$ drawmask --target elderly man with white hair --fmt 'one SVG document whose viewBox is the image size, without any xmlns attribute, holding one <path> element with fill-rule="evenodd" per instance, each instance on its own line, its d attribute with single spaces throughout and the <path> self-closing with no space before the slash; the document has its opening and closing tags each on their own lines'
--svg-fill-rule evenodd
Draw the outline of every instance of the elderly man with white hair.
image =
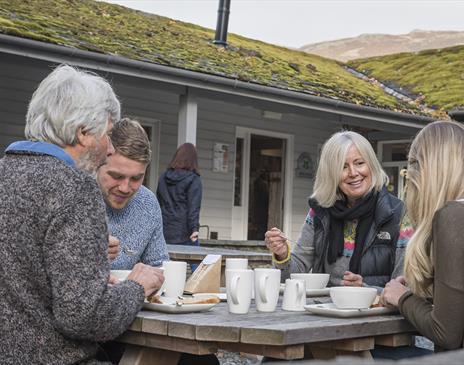
<svg viewBox="0 0 464 365">
<path fill-rule="evenodd" d="M 125 282 L 109 286 L 110 269 L 108 257 L 108 232 L 105 217 L 105 206 L 94 176 L 98 167 L 105 163 L 107 155 L 114 152 L 109 136 L 113 122 L 120 118 L 120 104 L 110 85 L 102 77 L 67 66 L 60 66 L 43 80 L 33 95 L 28 108 L 25 133 L 27 140 L 13 143 L 5 150 L 5 157 L 0 160 L 0 247 L 2 254 L 0 297 L 0 364 L 71 364 L 96 363 L 97 341 L 111 340 L 125 331 L 134 319 L 146 296 L 159 289 L 164 279 L 161 270 L 142 264 L 137 264 Z"/>
</svg>

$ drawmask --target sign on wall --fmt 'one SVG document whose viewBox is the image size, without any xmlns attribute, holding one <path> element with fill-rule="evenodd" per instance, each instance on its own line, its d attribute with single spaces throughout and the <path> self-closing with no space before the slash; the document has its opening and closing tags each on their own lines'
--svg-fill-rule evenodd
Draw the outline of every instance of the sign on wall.
<svg viewBox="0 0 464 365">
<path fill-rule="evenodd" d="M 228 152 L 229 148 L 229 144 L 228 144 L 216 142 L 214 143 L 213 152 L 213 172 L 218 172 L 227 173 L 228 171 L 229 156 Z"/>
<path fill-rule="evenodd" d="M 309 153 L 305 152 L 304 152 L 299 155 L 299 156 L 297 160 L 296 177 L 307 178 L 313 178 L 314 176 L 314 166 L 313 162 Z"/>
</svg>

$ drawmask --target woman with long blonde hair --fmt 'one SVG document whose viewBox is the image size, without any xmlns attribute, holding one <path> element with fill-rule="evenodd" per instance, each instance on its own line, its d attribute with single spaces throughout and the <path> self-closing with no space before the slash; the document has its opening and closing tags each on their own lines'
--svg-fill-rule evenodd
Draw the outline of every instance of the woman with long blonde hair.
<svg viewBox="0 0 464 365">
<path fill-rule="evenodd" d="M 408 214 L 415 230 L 406 250 L 404 272 L 406 276 L 388 282 L 382 295 L 382 301 L 387 304 L 397 306 L 402 314 L 413 324 L 422 335 L 427 337 L 435 343 L 435 348 L 449 350 L 463 347 L 464 327 L 464 244 L 462 229 L 464 220 L 464 128 L 461 124 L 446 121 L 431 123 L 421 130 L 415 138 L 410 148 L 407 175 L 406 203 Z"/>
</svg>

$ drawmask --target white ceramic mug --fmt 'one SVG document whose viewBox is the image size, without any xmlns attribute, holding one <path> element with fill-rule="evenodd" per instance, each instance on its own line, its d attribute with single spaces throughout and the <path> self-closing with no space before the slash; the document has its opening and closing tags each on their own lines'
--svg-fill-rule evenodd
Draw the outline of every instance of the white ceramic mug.
<svg viewBox="0 0 464 365">
<path fill-rule="evenodd" d="M 226 282 L 227 280 L 227 270 L 232 270 L 241 269 L 245 270 L 248 269 L 248 259 L 246 258 L 226 258 L 225 270 L 226 274 Z M 254 285 L 252 285 L 252 300 L 255 296 L 254 291 Z"/>
<path fill-rule="evenodd" d="M 124 281 L 128 278 L 127 277 L 131 272 L 131 270 L 110 270 L 111 275 L 115 277 L 120 281 Z"/>
<path fill-rule="evenodd" d="M 248 259 L 244 258 L 226 258 L 226 264 L 225 269 L 228 270 L 242 269 L 244 270 L 248 269 Z"/>
<path fill-rule="evenodd" d="M 306 304 L 306 290 L 305 281 L 296 279 L 286 279 L 282 307 L 283 310 L 290 311 L 305 311 L 304 307 Z"/>
<path fill-rule="evenodd" d="M 226 270 L 226 285 L 228 309 L 230 313 L 240 314 L 244 314 L 248 313 L 251 303 L 253 279 L 253 270 L 234 269 L 236 270 Z"/>
<path fill-rule="evenodd" d="M 164 294 L 167 297 L 172 297 L 176 298 L 182 295 L 183 293 L 186 281 L 187 263 L 182 261 L 163 261 L 162 266 L 164 270 L 164 274 L 165 280 L 159 292 Z"/>
<path fill-rule="evenodd" d="M 281 276 L 281 270 L 277 269 L 263 268 L 258 268 L 254 270 L 255 301 L 257 308 L 257 310 L 261 312 L 272 312 L 276 309 L 277 303 L 279 296 Z"/>
</svg>

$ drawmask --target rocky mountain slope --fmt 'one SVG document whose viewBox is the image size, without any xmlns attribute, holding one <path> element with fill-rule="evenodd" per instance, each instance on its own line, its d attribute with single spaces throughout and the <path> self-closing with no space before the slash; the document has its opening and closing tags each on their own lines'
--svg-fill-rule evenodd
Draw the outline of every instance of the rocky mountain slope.
<svg viewBox="0 0 464 365">
<path fill-rule="evenodd" d="M 428 49 L 436 49 L 460 45 L 464 45 L 464 31 L 433 31 L 415 30 L 407 34 L 401 35 L 373 34 L 364 34 L 357 37 L 305 45 L 300 50 L 325 57 L 345 62 L 356 59 L 380 56 L 400 53 L 405 52 L 416 52 Z"/>
</svg>

